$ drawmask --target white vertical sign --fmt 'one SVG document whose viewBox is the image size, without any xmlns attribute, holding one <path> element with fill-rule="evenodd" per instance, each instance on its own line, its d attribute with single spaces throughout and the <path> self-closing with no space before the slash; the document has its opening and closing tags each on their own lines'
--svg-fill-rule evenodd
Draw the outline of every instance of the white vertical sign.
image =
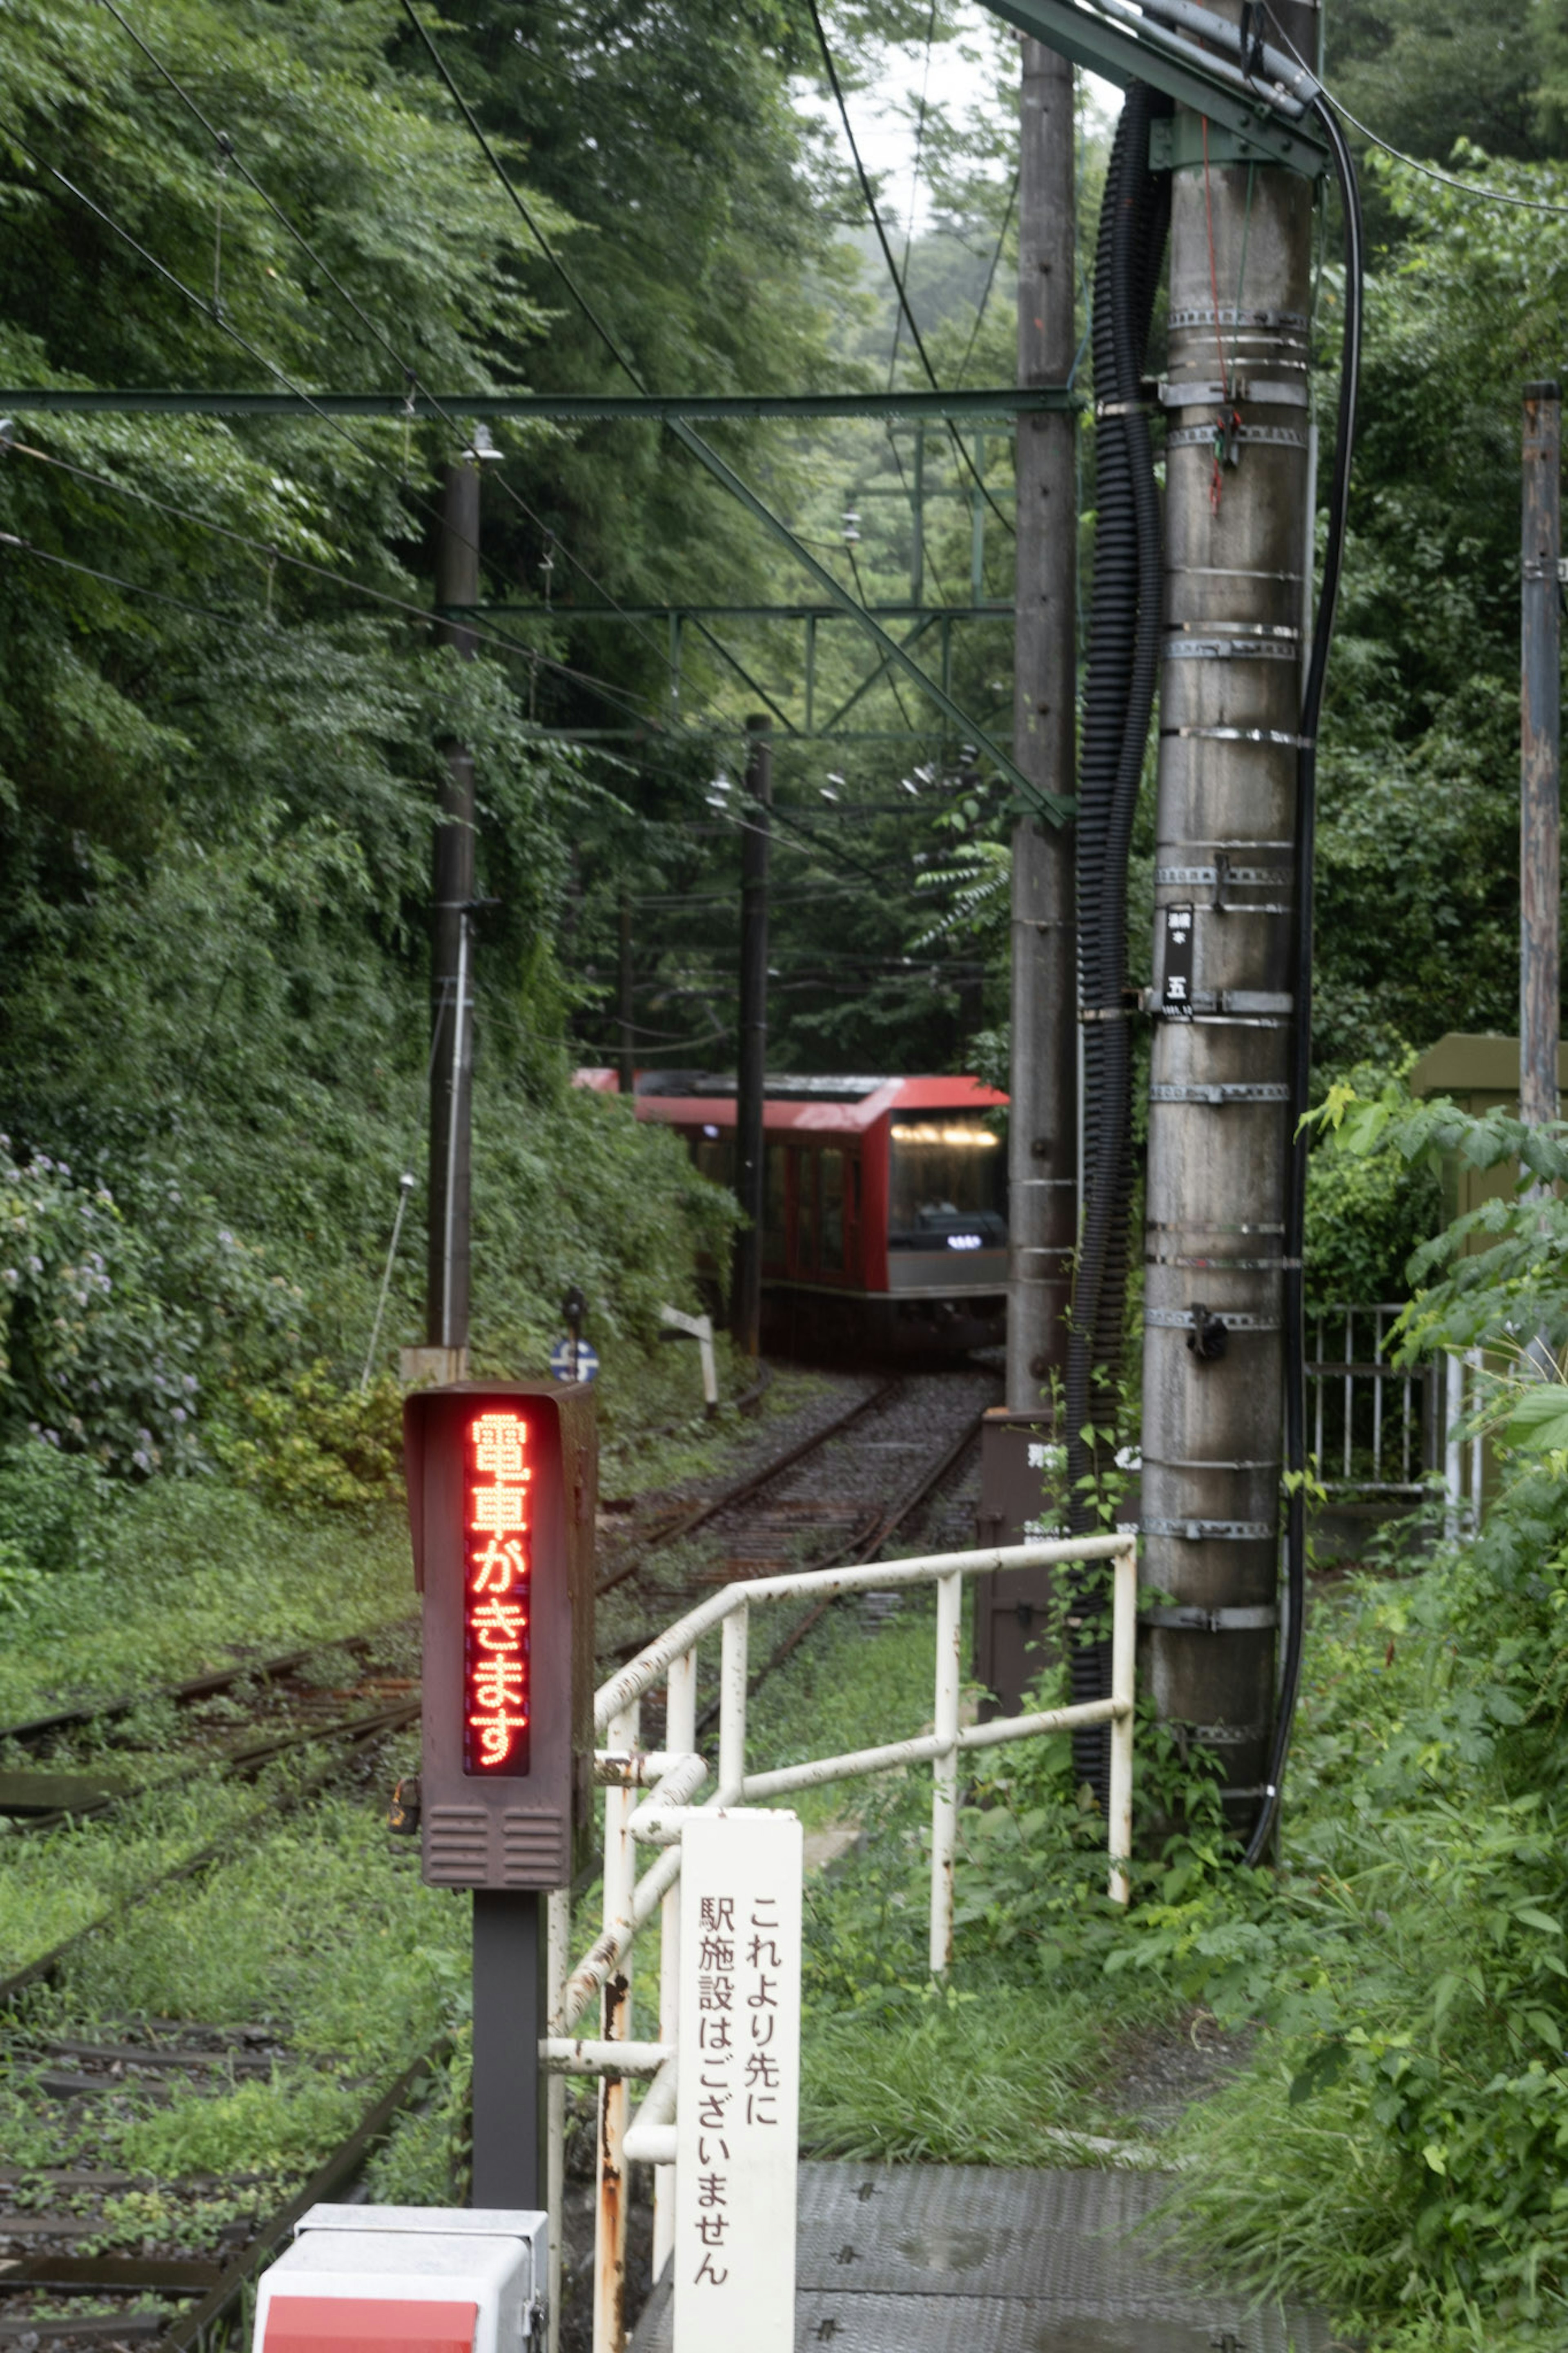
<svg viewBox="0 0 1568 2353">
<path fill-rule="evenodd" d="M 795 2239 L 801 1989 L 802 1831 L 797 1817 L 786 1812 L 729 1810 L 688 1819 L 682 1838 L 673 2342 L 676 2353 L 793 2353 L 795 2339 Z"/>
</svg>

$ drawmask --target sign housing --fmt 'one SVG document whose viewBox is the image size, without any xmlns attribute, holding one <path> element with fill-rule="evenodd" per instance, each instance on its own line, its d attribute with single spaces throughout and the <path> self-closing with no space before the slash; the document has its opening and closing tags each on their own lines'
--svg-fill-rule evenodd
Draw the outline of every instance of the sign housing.
<svg viewBox="0 0 1568 2353">
<path fill-rule="evenodd" d="M 405 1403 L 405 1461 L 416 1585 L 422 1595 L 424 1631 L 422 1801 L 423 1876 L 428 1884 L 497 1890 L 556 1888 L 571 1882 L 575 1851 L 592 1826 L 594 1546 L 596 1461 L 592 1393 L 584 1386 L 466 1382 L 410 1393 Z"/>
</svg>

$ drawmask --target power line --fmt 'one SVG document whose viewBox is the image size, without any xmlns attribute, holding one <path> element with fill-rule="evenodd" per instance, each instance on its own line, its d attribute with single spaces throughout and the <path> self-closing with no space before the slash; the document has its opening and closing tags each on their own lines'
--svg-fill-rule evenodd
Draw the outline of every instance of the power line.
<svg viewBox="0 0 1568 2353">
<path fill-rule="evenodd" d="M 297 224 L 256 177 L 227 134 L 221 132 L 165 63 L 111 0 L 102 0 L 105 6 L 223 153 L 372 338 L 400 369 L 410 390 L 421 391 L 454 432 L 461 429 L 450 410 L 442 404 L 325 261 Z M 563 554 L 584 579 L 619 611 L 616 599 L 531 509 L 519 492 L 502 477 L 498 487 L 551 542 L 561 546 Z M 655 638 L 638 624 L 630 624 L 641 639 L 657 652 L 663 652 Z"/>
<path fill-rule="evenodd" d="M 280 562 L 368 600 L 432 625 L 440 625 L 443 617 L 407 599 L 374 588 L 346 575 L 161 499 L 133 484 L 123 483 L 27 444 L 13 440 L 3 444 L 6 451 L 46 464 L 113 495 L 138 501 L 172 519 L 205 531 L 270 562 Z M 535 660 L 542 667 L 596 691 L 637 720 L 646 716 L 638 705 L 606 681 L 537 652 L 535 649 L 502 634 L 474 627 L 470 632 L 478 641 Z M 20 540 L 11 543 L 47 562 L 68 563 Z M 209 615 L 242 627 L 244 616 Z M 134 583 L 116 583 L 149 596 L 160 596 L 160 591 L 136 591 Z M 190 605 L 184 609 L 205 613 L 209 609 Z M 71 563 L 69 568 L 87 572 L 91 568 Z M 179 603 L 178 599 L 162 597 L 161 601 Z M 113 575 L 92 575 L 109 581 Z"/>
<path fill-rule="evenodd" d="M 1422 162 L 1401 151 L 1353 115 L 1336 93 L 1329 89 L 1314 72 L 1313 76 L 1339 114 L 1369 142 L 1403 165 L 1470 200 L 1535 212 L 1551 216 L 1568 218 L 1568 206 L 1521 195 L 1461 179 Z M 1280 43 L 1305 68 L 1306 63 L 1270 8 L 1268 12 Z"/>
<path fill-rule="evenodd" d="M 8 533 L 0 533 L 0 544 L 38 561 L 68 570 L 138 596 L 174 607 L 189 615 L 216 621 L 233 628 L 245 626 L 244 617 L 221 612 L 143 586 L 38 547 L 36 543 Z"/>
<path fill-rule="evenodd" d="M 933 390 L 942 390 L 918 327 L 855 136 L 840 81 L 816 0 L 806 0 L 820 49 L 862 191 L 903 318 L 907 323 L 921 364 Z M 950 419 L 946 427 L 957 452 L 994 513 L 1010 533 L 1015 532 L 1015 524 L 997 505 Z"/>
<path fill-rule="evenodd" d="M 989 301 L 996 273 L 1020 188 L 1021 166 L 1015 174 L 1001 227 L 995 243 L 975 317 L 958 372 L 960 382 L 965 375 Z"/>
</svg>

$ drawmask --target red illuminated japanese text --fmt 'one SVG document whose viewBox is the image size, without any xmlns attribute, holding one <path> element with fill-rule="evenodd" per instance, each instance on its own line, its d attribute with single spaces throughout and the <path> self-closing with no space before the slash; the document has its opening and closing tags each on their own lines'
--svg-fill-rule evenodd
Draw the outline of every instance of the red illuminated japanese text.
<svg viewBox="0 0 1568 2353">
<path fill-rule="evenodd" d="M 518 1413 L 491 1410 L 476 1415 L 466 1432 L 464 1648 L 464 1770 L 468 1775 L 519 1777 L 529 1767 L 531 1566 L 528 1426 Z"/>
</svg>

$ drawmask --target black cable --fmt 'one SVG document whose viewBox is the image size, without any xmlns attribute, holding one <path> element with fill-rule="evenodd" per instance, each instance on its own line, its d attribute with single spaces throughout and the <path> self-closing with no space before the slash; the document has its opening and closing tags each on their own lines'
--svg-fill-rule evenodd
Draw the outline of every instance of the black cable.
<svg viewBox="0 0 1568 2353">
<path fill-rule="evenodd" d="M 1092 1018 L 1084 1027 L 1085 1203 L 1069 1323 L 1065 1398 L 1070 1527 L 1080 1535 L 1099 1528 L 1093 1485 L 1100 1447 L 1083 1434 L 1096 1424 L 1100 1386 L 1120 1365 L 1127 1282 L 1129 1205 L 1131 1189 L 1131 1047 L 1124 993 L 1127 971 L 1127 873 L 1131 833 L 1158 679 L 1163 580 L 1159 503 L 1142 377 L 1170 208 L 1170 175 L 1149 171 L 1150 121 L 1171 103 L 1136 81 L 1128 87 L 1106 184 L 1097 244 L 1093 322 L 1097 434 L 1097 510 L 1090 649 L 1081 744 L 1078 858 L 1078 906 L 1081 998 Z M 1076 1582 L 1088 1622 L 1070 1655 L 1074 1703 L 1104 1698 L 1109 1689 L 1109 1650 L 1100 1633 L 1102 1597 L 1081 1573 Z M 1074 1736 L 1075 1771 L 1108 1800 L 1109 1744 L 1102 1729 Z"/>
<path fill-rule="evenodd" d="M 964 378 L 987 307 L 1020 187 L 1021 167 L 1015 174 L 1003 219 L 993 253 L 971 333 L 957 372 L 960 382 Z"/>
<path fill-rule="evenodd" d="M 842 88 L 816 0 L 806 0 L 819 47 L 855 165 L 857 175 L 901 311 L 921 365 L 932 390 L 941 392 L 942 388 L 928 354 L 897 266 L 877 202 L 856 141 Z M 951 418 L 946 427 L 962 459 L 994 513 L 1010 533 L 1016 533 L 1016 524 L 999 508 L 968 453 Z"/>
<path fill-rule="evenodd" d="M 374 588 L 331 569 L 159 498 L 133 484 L 122 483 L 27 444 L 13 440 L 0 446 L 5 453 L 27 457 L 112 494 L 135 501 L 174 519 L 209 533 L 261 557 L 288 565 L 408 617 L 437 626 L 445 626 L 442 616 L 405 599 Z M 637 720 L 645 717 L 641 706 L 609 681 L 540 653 L 531 646 L 500 633 L 463 624 L 477 642 L 523 656 L 550 670 L 596 691 Z M 47 561 L 66 564 L 68 559 L 49 555 L 18 540 L 13 543 Z M 243 626 L 245 616 L 209 615 Z M 119 583 L 140 594 L 156 597 L 161 592 L 135 589 L 133 583 Z M 209 610 L 194 605 L 184 607 L 194 613 Z M 180 603 L 177 598 L 163 597 L 163 602 Z M 86 571 L 90 568 L 78 565 L 71 568 Z M 112 575 L 94 575 L 107 580 Z"/>
<path fill-rule="evenodd" d="M 189 615 L 216 621 L 235 628 L 245 626 L 245 617 L 221 612 L 141 585 L 46 550 L 15 534 L 0 532 L 0 545 L 44 563 L 76 573 L 147 600 L 166 605 Z"/>
<path fill-rule="evenodd" d="M 907 220 L 901 278 L 907 281 L 912 250 L 913 216 L 919 188 L 929 93 L 929 76 L 937 10 L 937 0 L 931 0 L 925 37 L 921 92 L 918 114 L 910 189 L 910 210 Z M 902 309 L 896 313 L 890 349 L 887 388 L 889 394 L 893 391 L 896 380 L 896 368 L 902 322 Z"/>
<path fill-rule="evenodd" d="M 1285 1237 L 1285 1455 L 1293 1482 L 1287 1506 L 1286 1546 L 1288 1607 L 1287 1636 L 1264 1798 L 1243 1858 L 1248 1866 L 1258 1865 L 1267 1851 L 1277 1821 L 1301 1676 L 1306 1592 L 1305 1474 L 1307 1471 L 1304 1255 L 1308 1148 L 1304 1126 L 1310 1090 L 1314 853 L 1318 730 L 1346 540 L 1362 341 L 1364 263 L 1359 190 L 1353 158 L 1331 105 L 1321 97 L 1311 107 L 1327 136 L 1342 200 L 1345 246 L 1344 319 L 1334 457 L 1324 563 L 1302 701 L 1295 834 L 1297 900 L 1290 1110 L 1292 1124 Z"/>
<path fill-rule="evenodd" d="M 302 231 L 250 170 L 234 142 L 216 126 L 166 64 L 111 0 L 102 0 L 105 6 L 208 135 L 374 341 L 387 353 L 404 376 L 411 394 L 418 390 L 454 433 L 462 431 L 458 418 L 438 398 L 341 280 Z M 497 486 L 542 533 L 547 533 L 579 575 L 617 612 L 645 644 L 661 656 L 663 650 L 650 633 L 624 612 L 615 596 L 558 536 L 551 531 L 503 474 Z M 717 711 L 721 707 L 700 687 L 701 699 Z"/>
</svg>

